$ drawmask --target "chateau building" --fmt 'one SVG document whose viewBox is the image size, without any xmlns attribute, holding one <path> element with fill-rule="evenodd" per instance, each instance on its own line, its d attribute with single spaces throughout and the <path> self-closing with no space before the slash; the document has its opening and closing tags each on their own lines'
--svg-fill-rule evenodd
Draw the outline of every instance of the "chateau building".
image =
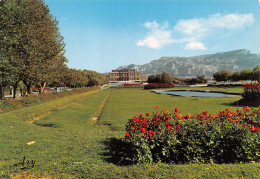
<svg viewBox="0 0 260 179">
<path fill-rule="evenodd" d="M 111 70 L 113 71 L 109 73 L 109 81 L 138 81 L 142 80 L 139 78 L 141 77 L 140 72 L 135 69 L 122 69 L 120 70 Z"/>
</svg>

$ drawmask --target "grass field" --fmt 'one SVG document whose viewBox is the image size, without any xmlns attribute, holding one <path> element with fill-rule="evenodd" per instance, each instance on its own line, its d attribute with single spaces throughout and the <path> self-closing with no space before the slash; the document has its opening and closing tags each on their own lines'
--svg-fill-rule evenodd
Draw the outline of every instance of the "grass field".
<svg viewBox="0 0 260 179">
<path fill-rule="evenodd" d="M 186 97 L 175 97 L 167 95 L 151 93 L 149 90 L 135 89 L 108 89 L 103 91 L 90 92 L 27 108 L 6 113 L 0 115 L 0 178 L 20 177 L 30 178 L 34 177 L 59 178 L 168 178 L 260 178 L 260 164 L 225 164 L 221 165 L 213 164 L 191 164 L 187 165 L 165 164 L 160 163 L 156 164 L 147 164 L 120 166 L 113 158 L 114 154 L 109 149 L 118 139 L 124 137 L 126 121 L 132 117 L 141 113 L 159 111 L 165 108 L 172 112 L 176 106 L 181 110 L 183 114 L 192 113 L 199 113 L 206 110 L 213 114 L 220 110 L 228 108 L 235 111 L 236 107 L 229 105 L 241 98 L 208 98 Z M 160 109 L 155 107 L 160 105 Z M 25 162 L 22 161 L 25 156 Z"/>
</svg>

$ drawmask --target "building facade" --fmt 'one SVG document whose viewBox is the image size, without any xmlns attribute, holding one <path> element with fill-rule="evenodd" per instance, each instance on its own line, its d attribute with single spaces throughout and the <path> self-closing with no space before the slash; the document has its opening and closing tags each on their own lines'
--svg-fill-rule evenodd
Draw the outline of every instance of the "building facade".
<svg viewBox="0 0 260 179">
<path fill-rule="evenodd" d="M 109 73 L 109 81 L 113 82 L 118 81 L 141 81 L 141 77 L 140 72 L 135 69 L 122 69 L 120 70 L 111 70 L 113 71 Z"/>
</svg>

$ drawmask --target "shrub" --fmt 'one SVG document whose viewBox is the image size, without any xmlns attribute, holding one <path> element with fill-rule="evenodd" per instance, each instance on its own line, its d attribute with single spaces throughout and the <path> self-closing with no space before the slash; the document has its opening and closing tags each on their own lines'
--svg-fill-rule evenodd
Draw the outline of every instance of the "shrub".
<svg viewBox="0 0 260 179">
<path fill-rule="evenodd" d="M 244 86 L 244 90 L 242 96 L 246 99 L 251 99 L 255 98 L 260 99 L 260 82 L 256 83 L 246 84 L 246 86 Z"/>
<path fill-rule="evenodd" d="M 135 116 L 127 123 L 124 141 L 133 147 L 127 151 L 133 151 L 125 158 L 132 158 L 132 162 L 137 162 L 141 163 L 146 162 L 186 163 L 197 162 L 210 163 L 208 162 L 222 163 L 247 162 L 256 158 L 260 151 L 260 146 L 259 131 L 260 127 L 259 123 L 260 119 L 260 109 L 245 107 L 241 112 L 238 108 L 236 112 L 233 112 L 228 109 L 218 112 L 218 115 L 214 116 L 205 111 L 197 115 L 192 115 L 190 114 L 183 116 L 176 107 L 174 114 L 165 110 L 159 113 L 157 112 L 150 115 L 150 114 Z"/>
<path fill-rule="evenodd" d="M 150 83 L 146 85 L 145 84 L 144 89 L 149 89 L 164 88 L 173 88 L 175 85 L 171 83 Z"/>
</svg>

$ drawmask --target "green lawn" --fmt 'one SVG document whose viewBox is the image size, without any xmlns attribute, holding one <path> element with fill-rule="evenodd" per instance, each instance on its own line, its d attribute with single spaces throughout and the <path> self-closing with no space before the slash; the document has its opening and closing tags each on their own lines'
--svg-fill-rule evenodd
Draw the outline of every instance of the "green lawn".
<svg viewBox="0 0 260 179">
<path fill-rule="evenodd" d="M 149 178 L 153 177 L 158 178 L 259 178 L 259 164 L 227 164 L 223 165 L 211 164 L 192 164 L 186 165 L 164 164 L 152 164 L 132 165 L 124 166 L 116 165 L 109 150 L 110 145 L 118 139 L 124 137 L 125 125 L 129 118 L 142 113 L 157 111 L 167 108 L 169 111 L 173 111 L 175 107 L 179 107 L 183 114 L 192 113 L 197 113 L 206 110 L 214 114 L 219 110 L 223 110 L 227 108 L 235 110 L 234 106 L 227 105 L 238 100 L 241 98 L 204 98 L 182 97 L 175 97 L 163 94 L 157 94 L 153 93 L 148 90 L 136 89 L 108 89 L 93 93 L 89 92 L 79 97 L 81 101 L 71 98 L 62 99 L 52 102 L 3 114 L 0 115 L 0 178 L 6 178 L 17 173 L 28 175 L 33 174 L 39 177 L 49 176 L 55 178 Z M 110 96 L 98 121 L 92 121 L 92 118 L 101 104 L 108 95 Z M 31 124 L 27 122 L 31 118 L 48 112 L 52 110 L 51 114 Z M 34 168 L 28 164 L 16 166 L 13 165 L 21 162 L 24 156 L 28 161 L 36 160 Z M 57 110 L 54 106 L 65 101 L 73 105 L 64 109 Z M 27 145 L 26 142 L 36 141 L 31 145 Z M 160 105 L 160 109 L 155 107 Z"/>
</svg>

